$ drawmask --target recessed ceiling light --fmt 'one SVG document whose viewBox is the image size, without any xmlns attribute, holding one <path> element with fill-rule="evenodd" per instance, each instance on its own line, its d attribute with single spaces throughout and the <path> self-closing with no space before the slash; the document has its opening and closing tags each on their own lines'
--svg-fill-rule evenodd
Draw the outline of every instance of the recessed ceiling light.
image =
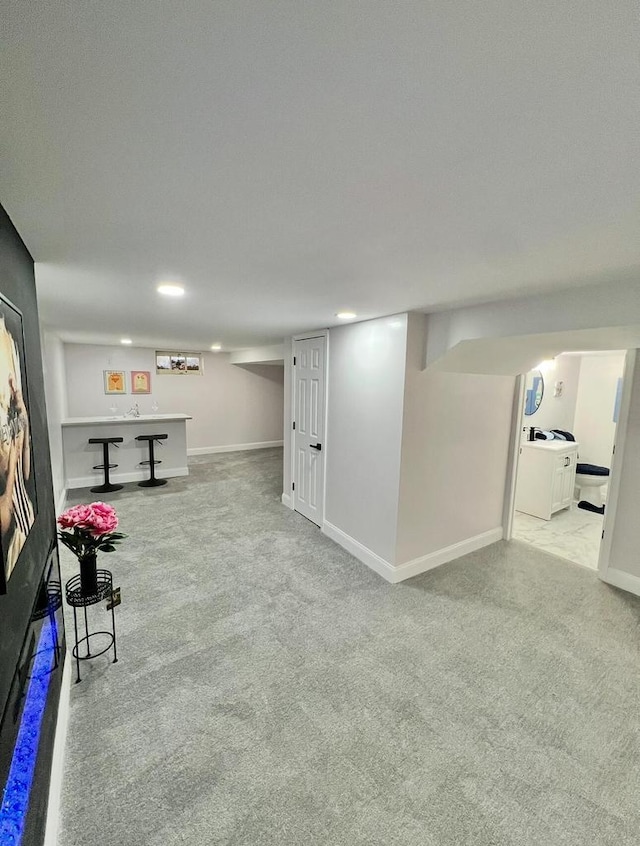
<svg viewBox="0 0 640 846">
<path fill-rule="evenodd" d="M 128 338 L 122 338 L 121 341 L 122 344 L 127 345 L 131 345 L 132 343 L 132 339 Z"/>
<path fill-rule="evenodd" d="M 353 312 L 347 311 L 342 311 L 337 313 L 337 317 L 342 320 L 350 320 L 356 318 L 357 315 Z"/>
<path fill-rule="evenodd" d="M 214 351 L 219 351 L 222 349 L 222 345 L 220 343 L 216 343 L 216 344 L 211 345 L 211 350 Z"/>
<path fill-rule="evenodd" d="M 184 295 L 185 291 L 183 286 L 176 284 L 162 284 L 157 287 L 157 291 L 161 294 L 166 296 L 175 297 L 179 297 Z"/>
</svg>

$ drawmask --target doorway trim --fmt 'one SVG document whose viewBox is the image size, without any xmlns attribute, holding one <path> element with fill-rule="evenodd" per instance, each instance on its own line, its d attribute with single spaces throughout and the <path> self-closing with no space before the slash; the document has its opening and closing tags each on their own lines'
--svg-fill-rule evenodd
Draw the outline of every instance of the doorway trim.
<svg viewBox="0 0 640 846">
<path fill-rule="evenodd" d="M 521 422 L 523 415 L 525 400 L 525 374 L 519 374 L 516 378 L 514 389 L 514 397 L 512 411 L 512 419 L 506 487 L 505 506 L 503 517 L 503 539 L 512 540 L 515 511 L 515 499 L 521 440 Z"/>
<path fill-rule="evenodd" d="M 620 487 L 620 483 L 629 417 L 634 374 L 637 356 L 635 349 L 627 349 L 624 367 L 620 411 L 616 430 L 610 477 L 603 526 L 604 535 L 601 542 L 597 569 L 587 568 L 593 572 L 596 572 L 601 580 L 608 582 L 609 561 Z M 503 538 L 508 541 L 512 539 L 515 508 L 516 485 L 521 441 L 521 425 L 524 403 L 525 374 L 520 374 L 516 379 L 510 441 L 509 461 L 507 468 L 507 480 L 505 492 L 505 509 L 503 515 Z"/>
<path fill-rule="evenodd" d="M 307 340 L 321 337 L 325 339 L 324 360 L 324 438 L 322 454 L 323 478 L 323 484 L 321 494 L 322 500 L 323 526 L 325 521 L 326 505 L 326 469 L 328 444 L 328 403 L 329 357 L 330 333 L 329 328 L 297 334 L 291 337 L 290 354 L 290 413 L 288 423 L 290 438 L 290 450 L 289 459 L 292 484 L 295 479 L 295 439 L 293 435 L 293 423 L 295 418 L 296 400 L 295 368 L 293 364 L 295 341 Z M 289 507 L 295 512 L 293 492 L 289 491 L 290 502 Z"/>
<path fill-rule="evenodd" d="M 609 565 L 615 522 L 615 518 L 619 497 L 624 456 L 630 412 L 632 392 L 637 356 L 636 349 L 629 349 L 626 354 L 622 380 L 622 390 L 619 415 L 616 429 L 610 479 L 607 491 L 606 503 L 603 526 L 603 535 L 600 546 L 600 553 L 598 563 L 598 576 L 605 582 L 609 582 Z"/>
</svg>

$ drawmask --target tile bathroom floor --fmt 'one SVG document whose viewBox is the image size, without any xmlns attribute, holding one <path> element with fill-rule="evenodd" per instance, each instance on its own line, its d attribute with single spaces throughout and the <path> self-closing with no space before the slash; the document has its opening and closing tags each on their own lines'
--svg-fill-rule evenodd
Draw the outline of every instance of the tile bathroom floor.
<svg viewBox="0 0 640 846">
<path fill-rule="evenodd" d="M 514 516 L 513 538 L 529 543 L 540 549 L 593 569 L 597 569 L 603 522 L 603 516 L 578 508 L 575 501 L 571 507 L 557 513 L 548 521 L 517 511 Z"/>
</svg>

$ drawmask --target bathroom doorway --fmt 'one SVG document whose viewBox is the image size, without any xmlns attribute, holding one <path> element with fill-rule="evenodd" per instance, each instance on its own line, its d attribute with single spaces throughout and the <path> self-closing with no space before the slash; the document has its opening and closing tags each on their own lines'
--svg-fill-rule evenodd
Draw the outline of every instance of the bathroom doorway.
<svg viewBox="0 0 640 846">
<path fill-rule="evenodd" d="M 615 469 L 613 460 L 623 397 L 624 374 L 627 352 L 618 350 L 563 352 L 554 358 L 543 362 L 520 379 L 521 395 L 516 419 L 518 424 L 514 433 L 513 482 L 506 536 L 523 542 L 596 571 L 601 563 L 601 545 L 608 508 L 615 507 L 611 494 Z"/>
</svg>

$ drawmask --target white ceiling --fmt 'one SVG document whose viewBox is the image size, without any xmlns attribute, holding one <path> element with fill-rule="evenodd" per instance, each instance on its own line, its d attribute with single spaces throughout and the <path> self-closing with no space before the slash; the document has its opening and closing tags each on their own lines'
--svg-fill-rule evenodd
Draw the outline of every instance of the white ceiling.
<svg viewBox="0 0 640 846">
<path fill-rule="evenodd" d="M 74 341 L 115 342 L 126 334 L 138 344 L 202 347 L 219 340 L 228 348 L 273 342 L 289 333 L 336 323 L 335 312 L 348 307 L 364 318 L 416 308 L 423 309 L 613 279 L 640 265 L 640 87 L 637 0 L 527 0 L 399 0 L 301 2 L 297 0 L 111 0 L 107 2 L 3 0 L 2 112 L 0 197 L 35 258 L 43 321 Z M 160 301 L 154 286 L 161 279 L 182 279 L 189 294 L 181 301 Z"/>
</svg>

